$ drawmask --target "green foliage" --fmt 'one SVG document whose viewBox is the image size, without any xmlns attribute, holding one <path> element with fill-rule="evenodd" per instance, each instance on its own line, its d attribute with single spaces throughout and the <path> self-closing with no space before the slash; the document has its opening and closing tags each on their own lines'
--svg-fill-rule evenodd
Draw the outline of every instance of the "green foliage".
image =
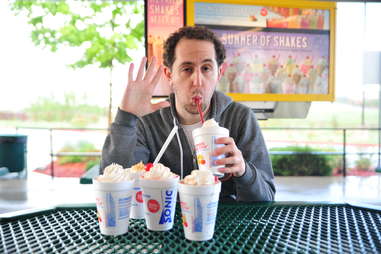
<svg viewBox="0 0 381 254">
<path fill-rule="evenodd" d="M 122 64 L 132 60 L 127 49 L 136 49 L 143 43 L 144 27 L 144 5 L 143 1 L 103 1 L 99 2 L 91 1 L 57 1 L 31 0 L 27 1 L 17 0 L 11 3 L 12 10 L 19 14 L 26 14 L 33 28 L 31 36 L 33 42 L 39 46 L 47 47 L 54 52 L 58 50 L 61 46 L 82 47 L 84 51 L 82 58 L 70 65 L 72 68 L 81 68 L 87 65 L 94 64 L 98 64 L 102 68 L 109 68 L 113 66 L 114 59 Z"/>
<path fill-rule="evenodd" d="M 93 166 L 101 164 L 100 163 L 100 159 L 98 158 L 90 160 L 86 163 L 86 165 L 85 169 L 88 170 L 92 168 Z"/>
<path fill-rule="evenodd" d="M 64 102 L 61 102 L 53 98 L 49 97 L 42 97 L 38 98 L 36 102 L 32 103 L 25 111 L 27 114 L 28 118 L 34 121 L 61 122 L 72 122 L 74 126 L 79 127 L 84 127 L 91 123 L 98 122 L 100 118 L 106 116 L 106 109 L 95 105 L 90 105 L 86 104 L 84 99 L 78 100 L 74 93 L 65 94 Z M 77 101 L 81 101 L 80 103 Z"/>
<path fill-rule="evenodd" d="M 355 161 L 355 165 L 356 169 L 360 170 L 364 170 L 365 171 L 370 170 L 371 166 L 371 159 L 363 156 L 361 155 L 360 155 L 358 160 Z"/>
<path fill-rule="evenodd" d="M 271 152 L 295 152 L 295 154 L 272 154 L 271 157 L 274 173 L 277 176 L 328 176 L 332 174 L 332 168 L 330 165 L 330 156 L 321 154 L 314 154 L 314 152 L 321 152 L 321 150 L 315 149 L 307 146 L 303 147 L 293 146 L 287 146 L 289 147 L 275 148 L 270 149 Z"/>
<path fill-rule="evenodd" d="M 328 161 L 329 164 L 332 169 L 336 169 L 340 171 L 343 170 L 343 156 L 341 155 L 342 156 L 327 155 Z"/>
<path fill-rule="evenodd" d="M 72 155 L 74 156 L 62 156 L 58 157 L 58 163 L 62 165 L 63 164 L 72 163 L 85 162 L 86 164 L 86 170 L 90 169 L 93 165 L 99 164 L 100 160 L 100 159 L 96 157 L 92 157 L 76 156 Z M 62 148 L 58 151 L 61 152 L 99 152 L 99 150 L 92 144 L 86 141 L 79 141 L 78 143 L 74 144 L 67 144 Z"/>
</svg>

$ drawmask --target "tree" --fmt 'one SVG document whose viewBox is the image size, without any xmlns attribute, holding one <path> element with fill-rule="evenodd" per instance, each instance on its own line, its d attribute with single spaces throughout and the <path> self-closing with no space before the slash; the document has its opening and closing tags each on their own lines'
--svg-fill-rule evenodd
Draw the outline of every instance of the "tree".
<svg viewBox="0 0 381 254">
<path fill-rule="evenodd" d="M 144 2 L 139 0 L 111 1 L 77 1 L 21 0 L 17 0 L 10 3 L 12 10 L 17 14 L 27 15 L 28 21 L 32 26 L 31 38 L 35 45 L 50 49 L 53 53 L 65 47 L 80 47 L 83 51 L 82 57 L 73 63 L 68 65 L 73 68 L 82 68 L 88 65 L 96 64 L 101 68 L 108 68 L 111 74 L 116 61 L 123 64 L 132 60 L 129 54 L 129 50 L 137 49 L 142 44 L 144 36 Z M 111 124 L 112 96 L 112 82 L 110 78 L 109 88 L 108 109 L 108 123 Z"/>
</svg>

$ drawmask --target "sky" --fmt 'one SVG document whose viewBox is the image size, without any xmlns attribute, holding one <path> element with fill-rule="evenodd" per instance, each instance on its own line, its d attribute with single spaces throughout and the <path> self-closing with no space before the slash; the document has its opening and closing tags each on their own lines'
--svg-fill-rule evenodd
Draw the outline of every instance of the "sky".
<svg viewBox="0 0 381 254">
<path fill-rule="evenodd" d="M 363 85 L 363 52 L 369 50 L 374 50 L 381 51 L 381 33 L 375 32 L 379 30 L 379 24 L 381 24 L 381 3 L 368 3 L 364 9 L 364 3 L 337 3 L 336 40 L 336 97 L 349 97 L 357 100 L 361 100 L 363 88 L 365 90 L 367 98 L 372 99 L 377 98 L 378 94 L 378 86 Z M 367 19 L 363 19 L 366 13 Z"/>
<path fill-rule="evenodd" d="M 73 92 L 80 98 L 86 97 L 85 102 L 105 106 L 108 102 L 108 86 L 110 74 L 107 70 L 100 69 L 95 66 L 86 67 L 82 69 L 74 70 L 67 66 L 78 58 L 79 52 L 72 49 L 52 53 L 47 49 L 35 46 L 31 41 L 30 34 L 31 29 L 24 17 L 15 15 L 11 12 L 7 1 L 0 1 L 0 111 L 21 111 L 33 102 L 40 96 L 48 96 L 63 99 L 63 94 Z M 362 95 L 362 48 L 381 51 L 381 33 L 376 33 L 381 23 L 381 3 L 368 3 L 372 8 L 366 8 L 367 20 L 364 26 L 364 3 L 338 3 L 337 19 L 336 62 L 336 97 L 348 97 L 356 99 L 360 99 Z M 114 98 L 114 104 L 118 104 L 127 81 L 128 64 L 116 66 L 112 78 L 114 86 L 113 94 Z M 367 97 L 374 97 L 378 95 L 376 86 L 367 86 Z M 138 64 L 145 51 L 142 46 L 141 50 L 134 53 L 134 62 Z"/>
</svg>

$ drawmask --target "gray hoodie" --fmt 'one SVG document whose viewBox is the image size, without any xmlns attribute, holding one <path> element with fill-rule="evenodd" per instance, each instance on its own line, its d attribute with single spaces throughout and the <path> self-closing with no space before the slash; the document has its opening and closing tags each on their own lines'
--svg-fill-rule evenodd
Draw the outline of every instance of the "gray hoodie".
<svg viewBox="0 0 381 254">
<path fill-rule="evenodd" d="M 229 129 L 229 133 L 242 153 L 245 160 L 246 168 L 245 174 L 240 177 L 233 177 L 222 184 L 221 198 L 232 198 L 238 201 L 274 201 L 275 188 L 271 163 L 265 143 L 254 113 L 251 109 L 239 103 L 233 101 L 221 92 L 215 91 L 212 97 L 209 118 L 213 118 L 223 127 Z M 183 130 L 177 119 L 174 94 L 171 94 L 170 99 L 171 106 L 157 111 L 140 118 L 132 114 L 119 109 L 114 122 L 111 126 L 110 133 L 106 138 L 102 152 L 101 167 L 101 174 L 106 166 L 114 162 L 120 164 L 125 167 L 129 167 L 138 162 L 153 162 L 173 127 L 173 117 L 177 123 L 183 152 L 184 176 L 188 175 L 193 169 L 197 168 L 197 163 Z M 171 169 L 175 173 L 180 175 L 181 162 L 179 144 L 176 138 L 173 138 L 159 162 Z"/>
</svg>

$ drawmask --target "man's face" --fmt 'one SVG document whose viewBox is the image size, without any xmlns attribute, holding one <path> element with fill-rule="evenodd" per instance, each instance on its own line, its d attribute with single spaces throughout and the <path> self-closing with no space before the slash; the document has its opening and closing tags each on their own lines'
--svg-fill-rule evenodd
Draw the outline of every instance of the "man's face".
<svg viewBox="0 0 381 254">
<path fill-rule="evenodd" d="M 175 94 L 176 102 L 176 109 L 181 117 L 185 117 L 199 114 L 198 113 L 197 106 L 193 99 L 196 96 L 202 97 L 201 98 L 203 112 L 208 109 L 212 95 L 219 80 L 221 71 L 217 64 L 214 46 L 212 42 L 192 39 L 181 39 L 178 43 L 175 50 L 175 60 L 172 67 L 172 70 L 166 69 L 165 72 L 166 76 L 170 79 L 172 89 Z"/>
</svg>

